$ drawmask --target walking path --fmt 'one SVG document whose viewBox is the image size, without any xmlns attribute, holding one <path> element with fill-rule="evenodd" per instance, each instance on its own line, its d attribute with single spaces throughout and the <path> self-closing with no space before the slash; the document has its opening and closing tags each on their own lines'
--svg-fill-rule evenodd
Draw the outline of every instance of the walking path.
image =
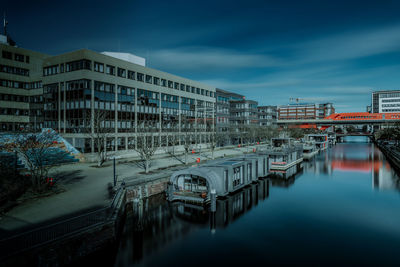
<svg viewBox="0 0 400 267">
<path fill-rule="evenodd" d="M 113 165 L 111 161 L 105 163 L 103 167 L 97 168 L 95 163 L 81 163 L 58 166 L 52 169 L 50 175 L 56 178 L 58 186 L 62 187 L 65 191 L 60 193 L 38 199 L 31 200 L 20 204 L 6 213 L 0 215 L 0 236 L 2 232 L 14 231 L 20 228 L 28 228 L 33 225 L 57 218 L 79 213 L 85 210 L 106 206 L 110 201 L 110 194 L 108 190 L 108 184 L 113 182 Z M 140 167 L 139 161 L 130 161 L 123 159 L 116 163 L 116 172 L 119 182 L 123 179 L 134 179 L 146 177 L 150 177 L 155 174 L 141 174 L 145 171 Z M 168 167 L 180 165 L 184 168 L 185 166 L 182 162 L 173 157 L 165 157 L 152 160 L 150 171 L 159 173 L 166 172 L 164 169 Z M 250 152 L 255 146 L 240 148 L 225 148 L 214 151 L 214 158 L 229 156 L 240 155 L 246 152 Z M 211 158 L 211 152 L 202 152 L 200 157 L 202 162 Z M 194 163 L 199 156 L 198 154 L 191 155 L 189 157 L 190 162 Z M 182 154 L 181 158 L 185 158 Z"/>
</svg>

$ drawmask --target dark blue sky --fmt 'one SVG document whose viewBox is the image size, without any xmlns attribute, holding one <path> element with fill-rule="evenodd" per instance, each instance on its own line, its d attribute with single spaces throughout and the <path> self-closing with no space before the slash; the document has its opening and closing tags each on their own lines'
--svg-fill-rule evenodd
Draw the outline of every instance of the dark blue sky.
<svg viewBox="0 0 400 267">
<path fill-rule="evenodd" d="M 81 48 L 87 48 L 97 51 L 114 51 L 129 52 L 147 58 L 148 66 L 246 95 L 248 99 L 255 99 L 261 104 L 287 104 L 291 97 L 305 98 L 305 102 L 333 102 L 339 111 L 364 111 L 366 105 L 370 103 L 370 91 L 382 89 L 400 89 L 400 1 L 282 1 L 139 1 L 14 1 L 3 0 L 0 9 L 1 14 L 6 10 L 9 23 L 9 31 L 19 46 L 51 54 L 56 54 Z"/>
</svg>

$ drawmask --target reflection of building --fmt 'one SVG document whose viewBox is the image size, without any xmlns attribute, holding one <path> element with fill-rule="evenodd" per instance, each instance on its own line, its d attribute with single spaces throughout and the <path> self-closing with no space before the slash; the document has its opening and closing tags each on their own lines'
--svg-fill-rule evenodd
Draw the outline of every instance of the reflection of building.
<svg viewBox="0 0 400 267">
<path fill-rule="evenodd" d="M 293 103 L 293 104 L 278 106 L 278 120 L 291 120 L 314 119 L 323 119 L 328 116 L 335 113 L 335 110 L 332 103 L 325 103 L 321 104 L 315 103 Z"/>
<path fill-rule="evenodd" d="M 269 197 L 269 179 L 264 180 L 259 180 L 258 184 L 252 184 L 233 194 L 226 197 L 226 198 L 217 200 L 217 206 L 215 214 L 206 210 L 200 206 L 187 204 L 180 202 L 175 202 L 171 204 L 172 206 L 174 216 L 180 219 L 184 222 L 196 223 L 206 225 L 210 224 L 211 231 L 220 228 L 224 228 L 243 215 L 253 207 L 258 205 L 259 202 Z"/>
<path fill-rule="evenodd" d="M 303 165 L 308 163 L 301 163 L 299 164 L 293 165 L 293 166 L 285 170 L 271 170 L 271 173 L 268 177 L 272 178 L 271 179 L 272 186 L 287 187 L 289 187 L 294 184 L 296 177 L 297 176 L 301 175 L 303 169 Z"/>
<path fill-rule="evenodd" d="M 372 113 L 383 113 L 400 112 L 400 90 L 389 90 L 387 91 L 376 91 L 372 93 L 371 103 L 372 109 Z"/>
</svg>

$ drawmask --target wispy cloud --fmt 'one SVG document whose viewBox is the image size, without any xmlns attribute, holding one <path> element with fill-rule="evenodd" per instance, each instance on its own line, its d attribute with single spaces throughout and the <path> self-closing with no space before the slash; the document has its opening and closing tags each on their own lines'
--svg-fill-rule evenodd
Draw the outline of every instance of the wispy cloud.
<svg viewBox="0 0 400 267">
<path fill-rule="evenodd" d="M 367 29 L 356 31 L 349 31 L 342 33 L 333 34 L 298 44 L 294 44 L 293 48 L 297 50 L 300 61 L 311 62 L 352 59 L 376 55 L 396 51 L 400 51 L 400 25 L 392 25 L 379 28 Z"/>
<path fill-rule="evenodd" d="M 184 48 L 168 49 L 153 51 L 151 54 L 150 62 L 160 67 L 166 67 L 171 68 L 171 62 L 173 62 L 173 66 L 177 66 L 178 68 L 186 70 L 223 69 L 230 68 L 228 69 L 243 68 L 254 68 L 275 67 L 283 65 L 283 63 L 279 58 L 268 55 L 262 54 L 243 53 L 235 50 L 210 47 L 182 47 Z"/>
</svg>

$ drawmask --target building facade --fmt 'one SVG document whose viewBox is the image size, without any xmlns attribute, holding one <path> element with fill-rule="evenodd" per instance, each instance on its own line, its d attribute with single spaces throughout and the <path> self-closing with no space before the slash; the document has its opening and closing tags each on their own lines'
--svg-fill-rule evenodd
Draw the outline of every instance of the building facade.
<svg viewBox="0 0 400 267">
<path fill-rule="evenodd" d="M 296 103 L 292 104 L 284 105 L 278 107 L 278 120 L 291 120 L 314 119 L 323 119 L 328 116 L 335 113 L 335 110 L 332 103 L 325 103 L 321 104 L 315 103 Z"/>
<path fill-rule="evenodd" d="M 400 112 L 400 90 L 388 90 L 384 91 L 376 91 L 372 93 L 371 102 L 372 113 L 385 113 Z"/>
<path fill-rule="evenodd" d="M 225 133 L 230 132 L 232 127 L 233 127 L 232 120 L 232 114 L 230 101 L 238 101 L 244 99 L 244 96 L 242 95 L 227 91 L 217 88 L 216 91 L 216 129 L 218 133 Z"/>
<path fill-rule="evenodd" d="M 181 142 L 183 132 L 190 132 L 194 143 L 206 143 L 215 128 L 215 88 L 198 82 L 146 67 L 143 60 L 132 55 L 117 53 L 104 54 L 85 49 L 54 56 L 45 55 L 5 44 L 1 44 L 0 48 L 2 52 L 0 79 L 0 91 L 2 99 L 0 103 L 0 122 L 3 131 L 14 131 L 27 125 L 33 125 L 39 128 L 53 128 L 79 150 L 86 153 L 97 151 L 91 135 L 95 132 L 94 121 L 101 113 L 101 128 L 109 133 L 106 142 L 107 150 L 115 151 L 133 149 L 136 145 L 137 134 L 150 134 L 156 138 L 159 145 L 177 144 Z M 129 61 L 130 57 L 137 61 Z M 19 103 L 11 102 L 10 98 Z"/>
<path fill-rule="evenodd" d="M 258 113 L 260 126 L 272 126 L 276 125 L 277 117 L 277 106 L 258 106 Z"/>
<path fill-rule="evenodd" d="M 43 115 L 43 107 L 42 68 L 44 60 L 48 55 L 8 45 L 6 41 L 8 38 L 2 38 L 3 42 L 0 43 L 0 49 L 1 53 L 0 60 L 0 131 L 38 130 L 44 126 Z"/>
</svg>

